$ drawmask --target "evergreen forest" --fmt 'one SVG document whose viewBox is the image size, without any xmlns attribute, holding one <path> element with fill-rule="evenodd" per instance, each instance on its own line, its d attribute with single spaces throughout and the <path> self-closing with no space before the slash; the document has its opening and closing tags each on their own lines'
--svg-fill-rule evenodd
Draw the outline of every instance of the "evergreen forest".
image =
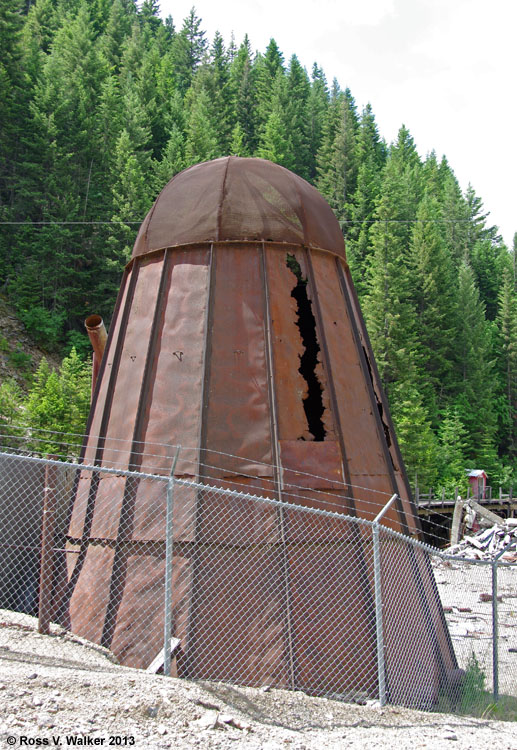
<svg viewBox="0 0 517 750">
<path fill-rule="evenodd" d="M 517 327 L 516 246 L 506 247 L 472 186 L 461 188 L 447 159 L 432 152 L 422 159 L 408 128 L 402 124 L 395 142 L 387 144 L 379 132 L 371 105 L 359 109 L 350 90 L 327 78 L 316 62 L 308 72 L 295 55 L 287 61 L 273 38 L 264 51 L 254 51 L 250 39 L 208 39 L 194 8 L 185 19 L 161 18 L 158 0 L 0 0 L 0 288 L 35 341 L 65 358 L 57 373 L 44 360 L 24 393 L 10 380 L 0 386 L 0 421 L 3 427 L 21 425 L 80 434 L 89 400 L 89 346 L 83 329 L 83 318 L 95 311 L 109 323 L 121 277 L 139 226 L 163 185 L 176 173 L 193 164 L 228 154 L 264 157 L 289 168 L 316 186 L 327 199 L 341 224 L 350 265 L 412 485 L 417 475 L 420 489 L 463 487 L 467 468 L 484 468 L 493 487 L 508 488 L 517 479 Z M 59 445 L 49 444 L 44 449 L 63 452 Z"/>
</svg>

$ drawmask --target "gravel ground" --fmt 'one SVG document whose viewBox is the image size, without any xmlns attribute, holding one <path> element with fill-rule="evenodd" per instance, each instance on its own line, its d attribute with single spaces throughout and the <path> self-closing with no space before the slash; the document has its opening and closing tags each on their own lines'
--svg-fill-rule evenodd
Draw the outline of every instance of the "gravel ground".
<svg viewBox="0 0 517 750">
<path fill-rule="evenodd" d="M 475 564 L 462 560 L 458 562 L 439 561 L 433 566 L 441 600 L 444 608 L 455 652 L 460 666 L 465 668 L 472 653 L 476 655 L 485 674 L 488 688 L 492 690 L 492 575 L 491 566 Z M 511 695 L 517 697 L 517 565 L 509 567 L 500 566 L 498 573 L 498 641 L 499 687 L 500 694 Z"/>
<path fill-rule="evenodd" d="M 38 635 L 35 618 L 0 610 L 0 747 L 83 746 L 153 748 L 245 748 L 267 750 L 330 750 L 353 747 L 410 749 L 425 748 L 440 750 L 450 745 L 463 749 L 517 750 L 517 729 L 514 723 L 419 712 L 397 707 L 359 706 L 282 690 L 245 688 L 216 683 L 198 683 L 168 678 L 118 666 L 108 652 L 54 626 L 50 636 Z"/>
</svg>

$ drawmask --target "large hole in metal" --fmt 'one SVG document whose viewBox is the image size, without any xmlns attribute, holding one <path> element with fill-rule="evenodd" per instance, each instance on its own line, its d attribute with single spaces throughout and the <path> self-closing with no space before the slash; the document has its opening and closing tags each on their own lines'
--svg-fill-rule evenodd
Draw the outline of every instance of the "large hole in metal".
<svg viewBox="0 0 517 750">
<path fill-rule="evenodd" d="M 315 441 L 324 441 L 326 433 L 322 419 L 324 411 L 322 395 L 322 387 L 316 373 L 316 368 L 318 364 L 318 354 L 320 350 L 316 332 L 316 321 L 312 309 L 312 304 L 307 294 L 307 279 L 303 277 L 300 265 L 294 255 L 288 254 L 286 264 L 297 279 L 297 285 L 291 290 L 291 295 L 297 302 L 297 325 L 299 329 L 304 350 L 300 358 L 300 364 L 299 371 L 307 385 L 307 394 L 303 401 L 303 404 L 309 431 Z"/>
</svg>

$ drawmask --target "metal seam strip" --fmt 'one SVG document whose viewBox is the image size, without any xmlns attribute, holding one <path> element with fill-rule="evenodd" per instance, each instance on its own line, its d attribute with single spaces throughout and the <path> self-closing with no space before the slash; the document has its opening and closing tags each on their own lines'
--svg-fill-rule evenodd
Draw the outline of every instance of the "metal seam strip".
<svg viewBox="0 0 517 750">
<path fill-rule="evenodd" d="M 310 293 L 314 304 L 318 338 L 321 342 L 328 387 L 330 392 L 330 398 L 335 426 L 338 434 L 339 441 L 345 476 L 348 486 L 349 509 L 348 511 L 352 517 L 357 517 L 351 480 L 336 392 L 332 374 L 327 340 L 324 329 L 321 309 L 310 251 L 305 248 L 305 255 Z M 358 559 L 360 571 L 360 582 L 364 597 L 367 603 L 367 611 L 372 640 L 375 639 L 376 626 L 374 614 L 374 598 L 368 576 L 368 568 L 365 556 L 365 552 L 358 525 L 352 523 L 352 533 L 358 549 Z"/>
<path fill-rule="evenodd" d="M 270 415 L 270 422 L 274 475 L 277 492 L 278 500 L 282 502 L 282 486 L 280 473 L 278 425 L 277 418 L 277 404 L 274 373 L 274 357 L 272 341 L 270 303 L 265 244 L 261 243 L 260 251 L 261 261 L 261 277 L 264 306 L 265 340 L 265 347 Z M 284 578 L 286 617 L 285 636 L 286 642 L 288 675 L 293 689 L 296 685 L 296 672 L 292 625 L 289 565 L 286 538 L 285 519 L 284 508 L 279 508 L 277 512 L 280 536 L 281 562 L 284 573 Z"/>
<path fill-rule="evenodd" d="M 201 410 L 199 431 L 197 481 L 202 482 L 206 472 L 206 462 L 207 421 L 210 398 L 211 350 L 211 333 L 213 326 L 214 305 L 217 263 L 217 256 L 213 243 L 210 246 L 208 292 L 204 336 L 205 343 L 203 355 L 203 382 L 201 398 Z M 190 604 L 185 629 L 186 657 L 184 663 L 185 674 L 179 676 L 191 677 L 195 676 L 196 639 L 195 614 L 197 594 L 196 587 L 199 581 L 199 569 L 200 565 L 199 554 L 199 535 L 202 524 L 202 502 L 203 490 L 197 490 L 196 495 L 194 538 L 192 546 L 190 588 Z"/>
<path fill-rule="evenodd" d="M 376 423 L 379 441 L 382 448 L 387 470 L 392 487 L 392 491 L 397 494 L 397 500 L 396 505 L 400 523 L 404 533 L 409 535 L 409 530 L 400 498 L 399 497 L 399 488 L 393 468 L 391 457 L 382 425 L 372 381 L 368 369 L 359 331 L 355 317 L 355 312 L 350 300 L 348 286 L 343 274 L 343 270 L 337 258 L 336 263 L 341 288 L 348 314 L 364 381 L 366 385 L 371 404 L 371 409 Z M 373 367 L 373 356 L 370 359 Z"/>
</svg>

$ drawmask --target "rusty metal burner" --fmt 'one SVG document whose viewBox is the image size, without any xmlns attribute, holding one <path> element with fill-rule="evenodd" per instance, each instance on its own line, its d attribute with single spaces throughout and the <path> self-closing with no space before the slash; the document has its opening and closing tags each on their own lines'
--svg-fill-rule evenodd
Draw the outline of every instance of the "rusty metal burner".
<svg viewBox="0 0 517 750">
<path fill-rule="evenodd" d="M 335 509 L 371 520 L 395 492 L 399 497 L 382 522 L 408 535 L 418 535 L 420 526 L 347 263 L 342 234 L 331 209 L 314 187 L 282 167 L 260 159 L 229 157 L 191 167 L 173 178 L 162 191 L 142 225 L 123 279 L 98 380 L 83 454 L 84 462 L 168 474 L 171 464 L 171 444 L 183 445 L 175 475 L 225 487 L 251 487 L 255 493 L 317 507 Z M 163 576 L 164 504 L 153 492 L 138 490 L 122 477 L 92 478 L 80 476 L 69 532 L 71 542 L 81 549 L 71 581 L 70 620 L 73 631 L 113 649 L 128 666 L 146 667 L 159 650 L 159 642 L 142 643 L 141 633 L 132 635 L 127 613 L 153 607 L 153 581 Z M 429 679 L 456 666 L 431 570 L 425 556 L 413 560 L 408 552 L 398 558 L 393 578 L 404 582 L 397 591 L 401 622 L 398 670 L 402 672 L 413 659 L 403 641 L 412 636 L 433 664 L 440 664 Z M 176 590 L 174 605 L 176 613 L 188 597 L 209 597 L 209 586 L 224 592 L 227 567 L 222 544 L 231 532 L 231 514 L 204 545 L 213 500 L 192 498 L 193 525 L 176 533 L 175 573 L 202 565 L 211 575 L 186 577 L 189 582 Z M 242 601 L 197 625 L 195 637 L 189 640 L 188 623 L 175 632 L 182 641 L 187 674 L 210 678 L 219 674 L 218 667 L 205 656 L 204 644 L 236 638 L 231 626 Z M 293 588 L 300 588 L 304 562 L 316 559 L 317 530 L 307 524 L 304 532 L 288 542 L 287 565 Z M 375 628 L 366 608 L 332 613 L 333 629 L 343 633 L 339 660 L 351 661 L 352 633 Z M 313 690 L 318 681 L 312 656 L 296 650 L 296 636 L 290 633 L 297 662 L 297 687 Z M 347 563 L 353 570 L 363 569 L 364 602 L 372 598 L 371 570 L 364 563 L 364 544 L 359 535 Z M 248 542 L 249 567 L 258 574 L 264 537 Z M 301 592 L 293 602 L 292 622 L 312 621 Z M 250 641 L 250 664 L 263 647 L 259 628 Z M 325 652 L 326 629 L 312 632 L 314 649 Z M 255 673 L 239 667 L 233 675 L 236 681 L 254 683 Z M 266 579 L 262 593 L 251 605 L 259 611 L 268 599 Z M 328 586 L 328 568 L 321 570 L 321 586 Z M 376 660 L 372 649 L 366 648 L 363 660 Z M 151 542 L 161 547 L 144 552 L 141 545 Z M 281 647 L 276 657 L 279 663 L 285 658 Z M 301 486 L 294 499 L 291 485 Z"/>
</svg>

